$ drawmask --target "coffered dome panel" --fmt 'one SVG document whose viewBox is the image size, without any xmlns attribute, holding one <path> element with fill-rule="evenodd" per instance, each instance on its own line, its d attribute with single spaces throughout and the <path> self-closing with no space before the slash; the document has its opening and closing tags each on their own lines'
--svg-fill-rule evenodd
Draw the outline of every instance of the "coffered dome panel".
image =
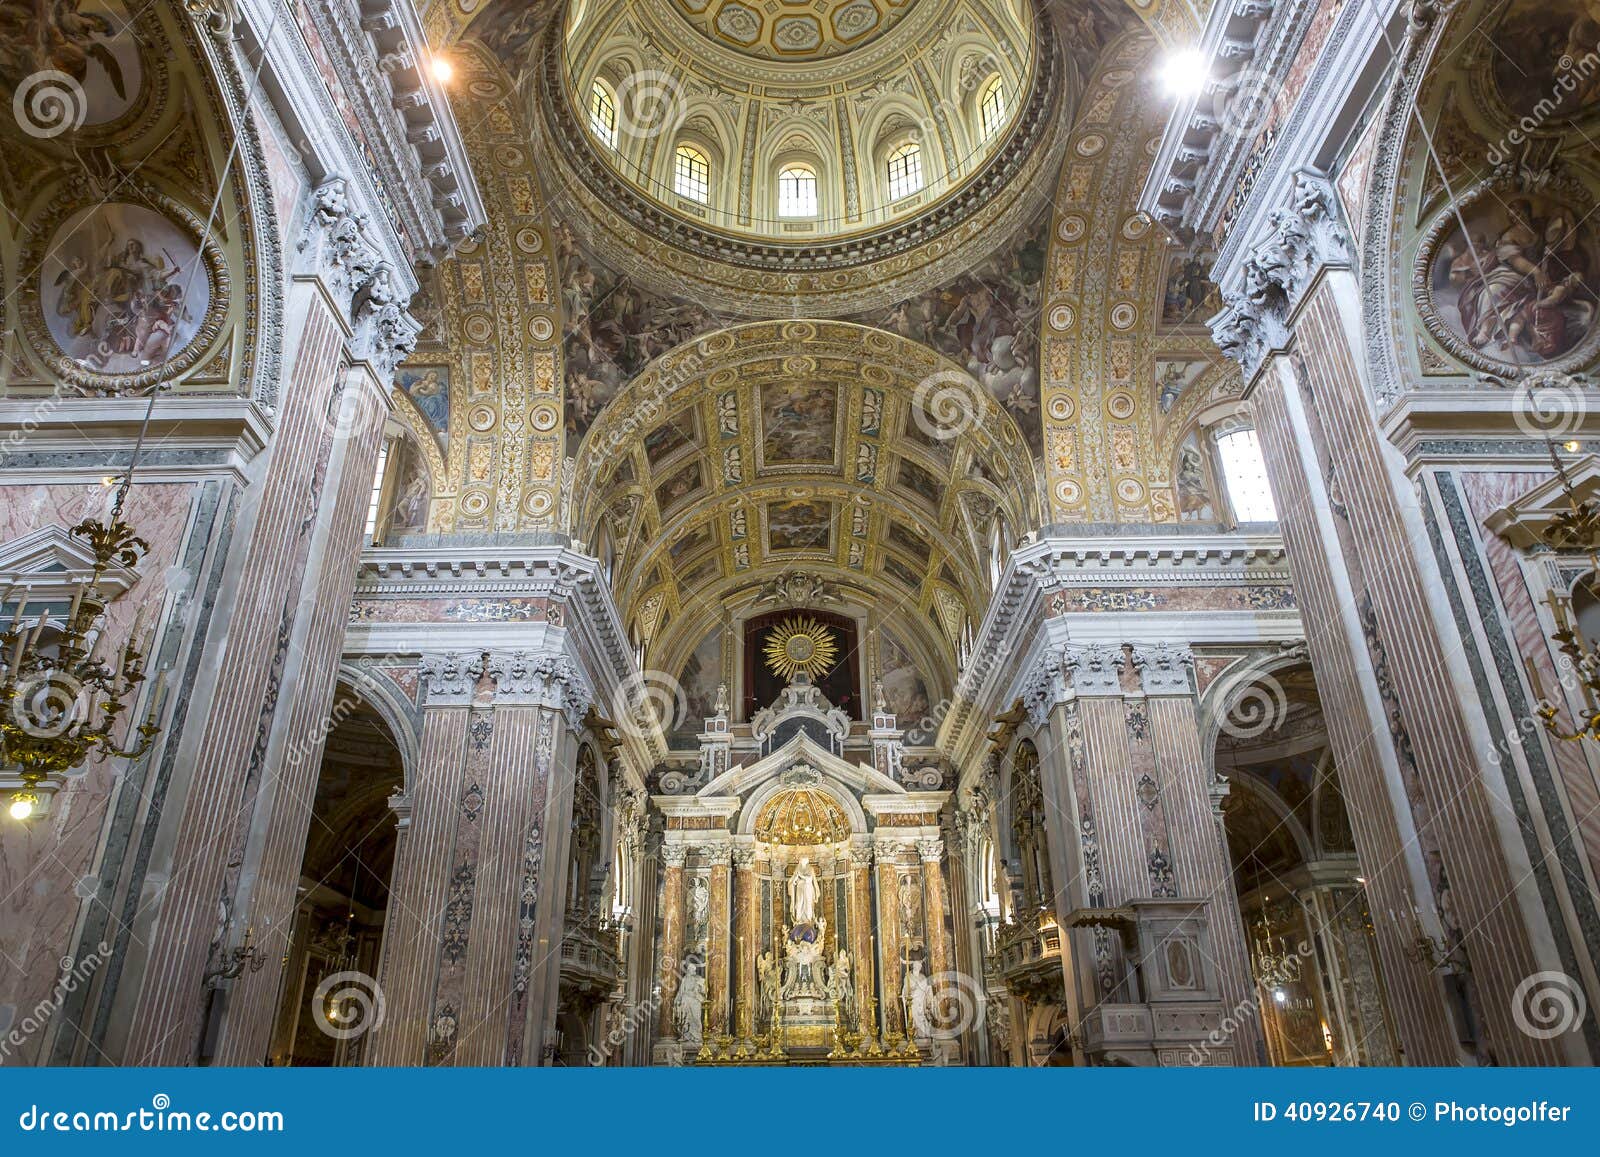
<svg viewBox="0 0 1600 1157">
<path fill-rule="evenodd" d="M 920 0 L 782 0 L 775 4 L 765 0 L 674 0 L 679 15 L 710 41 L 762 60 L 809 61 L 831 58 L 861 46 L 890 31 Z"/>
</svg>

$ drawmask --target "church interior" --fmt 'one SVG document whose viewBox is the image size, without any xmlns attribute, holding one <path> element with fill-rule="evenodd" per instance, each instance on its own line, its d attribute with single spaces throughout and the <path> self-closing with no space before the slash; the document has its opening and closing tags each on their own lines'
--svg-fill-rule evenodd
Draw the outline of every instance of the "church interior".
<svg viewBox="0 0 1600 1157">
<path fill-rule="evenodd" d="M 0 0 L 0 1064 L 11 1066 L 1589 1067 L 1600 1061 L 1600 365 L 1600 10 L 1582 0 Z"/>
</svg>

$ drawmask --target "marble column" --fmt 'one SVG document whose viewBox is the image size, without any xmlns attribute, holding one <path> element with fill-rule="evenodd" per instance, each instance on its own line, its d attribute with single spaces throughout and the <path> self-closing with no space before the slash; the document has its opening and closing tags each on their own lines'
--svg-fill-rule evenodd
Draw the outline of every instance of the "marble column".
<svg viewBox="0 0 1600 1157">
<path fill-rule="evenodd" d="M 500 678 L 514 680 L 520 697 L 541 707 L 540 728 L 533 752 L 532 780 L 542 786 L 542 796 L 535 804 L 534 825 L 519 882 L 524 908 L 519 920 L 512 980 L 510 1063 L 526 1065 L 549 1064 L 556 1039 L 562 956 L 578 754 L 584 719 L 593 704 L 593 692 L 574 661 L 566 655 L 505 656 L 506 673 Z"/>
<path fill-rule="evenodd" d="M 922 868 L 924 900 L 924 921 L 929 951 L 928 974 L 936 977 L 951 970 L 952 966 L 950 943 L 945 921 L 946 899 L 942 870 L 944 843 L 939 839 L 918 840 L 917 846 Z"/>
<path fill-rule="evenodd" d="M 460 810 L 461 776 L 468 744 L 467 733 L 478 655 L 425 655 L 419 669 L 425 698 L 418 765 L 406 785 L 404 807 L 409 816 L 392 874 L 378 982 L 386 1001 L 386 1020 L 374 1029 L 366 1055 L 369 1064 L 381 1067 L 422 1065 L 427 1059 L 434 989 L 442 943 L 444 909 L 448 902 L 453 848 Z"/>
<path fill-rule="evenodd" d="M 707 993 L 712 1031 L 719 1035 L 729 1031 L 730 997 L 731 990 L 729 965 L 731 956 L 730 863 L 732 848 L 724 843 L 706 847 L 705 853 L 710 863 L 709 881 L 710 899 L 708 918 L 710 923 L 707 969 Z"/>
<path fill-rule="evenodd" d="M 872 849 L 870 844 L 852 843 L 849 852 L 851 868 L 851 925 L 857 994 L 856 1005 L 859 1017 L 865 1018 L 869 997 L 874 992 L 878 973 L 877 963 L 873 958 L 875 927 L 872 906 Z M 863 1018 L 860 1030 L 864 1033 L 872 1031 Z"/>
<path fill-rule="evenodd" d="M 673 1005 L 683 961 L 685 929 L 686 878 L 685 865 L 688 850 L 686 845 L 666 842 L 661 849 L 662 875 L 660 908 L 662 915 L 662 928 L 658 975 L 661 1003 L 658 1024 L 658 1042 L 675 1041 L 677 1037 Z"/>
<path fill-rule="evenodd" d="M 1258 1000 L 1220 807 L 1224 793 L 1213 789 L 1216 779 L 1201 745 L 1192 674 L 1193 654 L 1187 647 L 1135 644 L 1131 650 L 1145 696 L 1156 782 L 1153 810 L 1160 810 L 1177 897 L 1200 897 L 1208 900 L 1212 951 L 1224 1007 L 1240 1025 L 1233 1035 L 1237 1061 L 1267 1063 L 1259 1028 Z"/>
<path fill-rule="evenodd" d="M 1463 1041 L 1481 1063 L 1548 1065 L 1585 1050 L 1578 1033 L 1561 1040 L 1530 1035 L 1518 1028 L 1523 981 L 1541 972 L 1572 969 L 1561 943 L 1569 928 L 1557 893 L 1545 884 L 1535 824 L 1516 815 L 1527 790 L 1511 761 L 1495 759 L 1500 707 L 1473 671 L 1479 629 L 1465 608 L 1452 612 L 1457 577 L 1442 562 L 1445 534 L 1389 436 L 1415 433 L 1404 406 L 1381 418 L 1375 409 L 1369 357 L 1370 320 L 1335 191 L 1321 173 L 1296 172 L 1290 205 L 1273 211 L 1234 274 L 1224 275 L 1226 308 L 1212 323 L 1222 351 L 1241 363 L 1291 565 L 1311 658 L 1364 872 L 1390 1005 L 1407 1064 L 1449 1065 L 1463 1059 Z M 1267 294 L 1249 290 L 1274 263 L 1291 274 Z"/>
<path fill-rule="evenodd" d="M 148 901 L 151 920 L 142 986 L 133 1007 L 123 1060 L 131 1065 L 188 1064 L 197 1058 L 208 968 L 239 943 L 247 926 L 268 964 L 226 984 L 217 1059 L 227 1064 L 260 1064 L 266 1056 L 293 916 L 328 707 L 340 653 L 393 366 L 412 342 L 415 326 L 394 299 L 392 270 L 374 261 L 359 277 L 387 287 L 380 306 L 377 295 L 358 297 L 352 271 L 320 246 L 309 246 L 291 292 L 288 327 L 297 337 L 265 471 L 246 494 L 243 521 L 248 528 L 235 600 L 208 646 L 206 684 L 221 690 L 177 743 L 192 777 L 169 803 L 177 813 L 168 879 Z"/>
<path fill-rule="evenodd" d="M 889 1035 L 900 1036 L 904 1030 L 904 1018 L 902 1013 L 901 992 L 904 981 L 899 909 L 899 844 L 880 840 L 874 847 L 874 856 L 877 867 L 877 917 L 876 925 L 880 983 L 880 1011 L 884 1032 Z"/>
<path fill-rule="evenodd" d="M 754 1018 L 757 994 L 756 959 L 759 952 L 757 910 L 757 883 L 754 869 L 756 857 L 755 848 L 741 845 L 733 850 L 735 873 L 734 921 L 736 932 L 734 943 L 737 972 L 733 997 L 733 1024 L 731 1030 L 741 1040 L 747 1039 L 754 1034 Z"/>
</svg>

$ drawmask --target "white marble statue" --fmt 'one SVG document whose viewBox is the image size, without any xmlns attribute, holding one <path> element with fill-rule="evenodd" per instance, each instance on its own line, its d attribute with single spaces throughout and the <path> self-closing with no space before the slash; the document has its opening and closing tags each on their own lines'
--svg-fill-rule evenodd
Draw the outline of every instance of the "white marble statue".
<svg viewBox="0 0 1600 1157">
<path fill-rule="evenodd" d="M 788 885 L 788 897 L 793 923 L 799 925 L 815 923 L 817 904 L 820 893 L 820 886 L 815 870 L 807 857 L 803 857 Z"/>
<path fill-rule="evenodd" d="M 854 990 L 851 961 L 848 953 L 842 949 L 837 953 L 828 978 L 828 998 L 837 1003 L 843 1014 L 847 1024 L 854 1024 Z"/>
<path fill-rule="evenodd" d="M 674 1000 L 674 1020 L 679 1040 L 687 1044 L 699 1045 L 702 1040 L 702 1023 L 705 998 L 705 981 L 694 961 L 688 961 Z"/>
<path fill-rule="evenodd" d="M 763 1028 L 771 1023 L 774 1008 L 778 1000 L 781 981 L 779 964 L 771 950 L 759 954 L 757 965 L 758 989 L 756 1018 L 758 1026 Z"/>
<path fill-rule="evenodd" d="M 918 1038 L 930 1038 L 933 1033 L 932 1010 L 933 990 L 929 979 L 922 971 L 922 960 L 912 959 L 907 962 L 907 972 L 903 983 L 902 994 L 905 1008 L 910 1018 L 912 1032 Z"/>
</svg>

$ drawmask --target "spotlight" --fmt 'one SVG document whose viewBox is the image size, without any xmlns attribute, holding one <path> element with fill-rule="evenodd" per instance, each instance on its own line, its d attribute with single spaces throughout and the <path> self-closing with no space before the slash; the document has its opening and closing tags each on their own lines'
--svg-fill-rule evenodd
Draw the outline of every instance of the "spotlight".
<svg viewBox="0 0 1600 1157">
<path fill-rule="evenodd" d="M 430 63 L 430 70 L 435 80 L 441 84 L 448 84 L 453 76 L 453 67 L 446 57 L 433 56 Z"/>
<path fill-rule="evenodd" d="M 1195 49 L 1183 49 L 1170 54 L 1161 65 L 1161 77 L 1164 88 L 1168 95 L 1177 99 L 1198 93 L 1207 79 L 1205 58 Z"/>
<path fill-rule="evenodd" d="M 1287 999 L 1285 991 L 1280 988 L 1274 991 L 1273 995 L 1276 1002 L 1280 1004 L 1285 1003 L 1286 999 Z"/>
<path fill-rule="evenodd" d="M 1581 443 L 1576 440 L 1568 440 L 1563 446 L 1564 450 L 1570 453 L 1578 453 L 1581 449 Z"/>
<path fill-rule="evenodd" d="M 35 794 L 25 791 L 19 791 L 13 795 L 9 808 L 9 814 L 12 819 L 20 821 L 26 820 L 32 816 L 39 801 Z"/>
</svg>

